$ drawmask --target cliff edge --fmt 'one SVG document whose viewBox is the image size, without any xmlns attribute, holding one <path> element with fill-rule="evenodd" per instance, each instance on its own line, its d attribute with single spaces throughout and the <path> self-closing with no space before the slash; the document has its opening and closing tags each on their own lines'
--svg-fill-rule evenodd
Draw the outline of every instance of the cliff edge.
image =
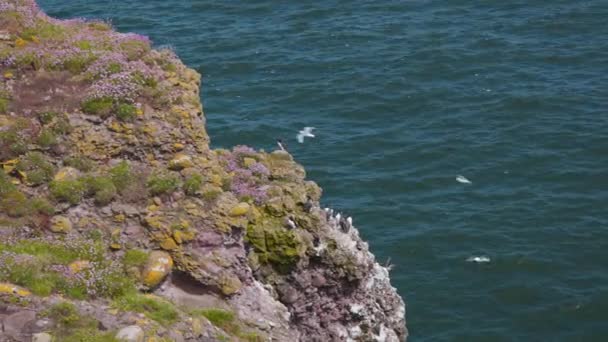
<svg viewBox="0 0 608 342">
<path fill-rule="evenodd" d="M 199 92 L 200 75 L 182 64 L 171 50 L 154 50 L 146 36 L 117 33 L 103 21 L 59 20 L 46 16 L 32 0 L 0 0 L 0 247 L 0 341 L 402 341 L 407 338 L 404 303 L 390 283 L 388 270 L 377 263 L 351 222 L 318 205 L 322 190 L 306 177 L 305 170 L 285 151 L 266 152 L 239 145 L 230 150 L 210 150 Z"/>
</svg>

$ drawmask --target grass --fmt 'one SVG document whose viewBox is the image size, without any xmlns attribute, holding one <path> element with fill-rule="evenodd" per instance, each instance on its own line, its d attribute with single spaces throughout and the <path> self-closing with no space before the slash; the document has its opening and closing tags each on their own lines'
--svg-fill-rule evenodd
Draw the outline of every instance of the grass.
<svg viewBox="0 0 608 342">
<path fill-rule="evenodd" d="M 112 181 L 118 190 L 120 192 L 127 188 L 132 181 L 133 180 L 133 176 L 129 165 L 126 161 L 122 161 L 111 169 L 109 171 Z"/>
<path fill-rule="evenodd" d="M 116 187 L 112 181 L 111 177 L 102 177 L 104 176 L 97 177 L 89 176 L 82 179 L 86 186 L 88 191 L 87 192 L 93 196 L 97 205 L 104 206 L 108 204 L 113 200 L 117 193 Z"/>
<path fill-rule="evenodd" d="M 147 185 L 150 194 L 154 196 L 166 194 L 170 194 L 178 189 L 180 185 L 180 180 L 176 176 L 170 175 L 162 175 L 158 174 L 152 176 L 148 178 Z"/>
<path fill-rule="evenodd" d="M 61 302 L 52 306 L 44 312 L 44 316 L 52 318 L 57 323 L 52 332 L 61 342 L 119 342 L 114 336 L 113 332 L 102 332 L 97 329 L 99 324 L 93 317 L 81 314 L 74 304 L 67 302 Z"/>
<path fill-rule="evenodd" d="M 128 294 L 116 299 L 113 303 L 116 308 L 125 311 L 133 311 L 143 313 L 148 318 L 166 326 L 170 325 L 178 321 L 179 315 L 173 304 L 158 298 L 148 295 L 144 295 L 137 293 L 130 293 Z"/>
<path fill-rule="evenodd" d="M 6 98 L 0 98 L 0 114 L 4 114 L 8 112 L 9 104 L 10 104 L 10 100 Z"/>
<path fill-rule="evenodd" d="M 125 254 L 123 258 L 123 263 L 127 268 L 134 267 L 143 267 L 148 259 L 148 253 L 144 251 L 133 249 L 129 249 Z"/>
<path fill-rule="evenodd" d="M 129 122 L 134 120 L 136 116 L 136 113 L 137 109 L 134 105 L 126 103 L 121 103 L 123 104 L 118 104 L 116 110 L 116 117 L 120 120 Z"/>
<path fill-rule="evenodd" d="M 93 99 L 85 100 L 82 104 L 82 110 L 86 113 L 100 116 L 104 118 L 109 116 L 113 109 L 114 105 L 114 101 L 110 98 L 100 98 L 98 99 Z"/>
<path fill-rule="evenodd" d="M 203 177 L 199 174 L 194 174 L 185 180 L 183 187 L 184 190 L 187 195 L 194 196 L 201 188 L 203 181 Z"/>
<path fill-rule="evenodd" d="M 53 120 L 58 114 L 55 112 L 51 112 L 42 112 L 38 114 L 38 117 L 40 121 L 43 125 L 47 125 L 51 123 Z"/>
<path fill-rule="evenodd" d="M 58 143 L 57 137 L 52 130 L 46 129 L 43 129 L 38 137 L 37 142 L 39 146 L 45 149 L 50 148 L 54 146 Z"/>
</svg>

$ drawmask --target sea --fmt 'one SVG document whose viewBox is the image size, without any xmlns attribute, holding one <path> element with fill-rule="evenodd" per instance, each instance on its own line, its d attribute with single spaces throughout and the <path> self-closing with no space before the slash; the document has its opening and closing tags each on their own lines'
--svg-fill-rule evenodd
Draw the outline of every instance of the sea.
<svg viewBox="0 0 608 342">
<path fill-rule="evenodd" d="M 63 18 L 83 17 L 108 19 L 120 31 L 147 34 L 158 47 L 172 47 L 187 65 L 203 74 L 202 98 L 212 145 L 222 149 L 241 144 L 268 151 L 276 149 L 275 139 L 281 138 L 296 160 L 307 168 L 307 177 L 324 188 L 323 204 L 351 216 L 379 262 L 392 264 L 392 283 L 407 302 L 408 341 L 608 341 L 608 0 L 550 0 L 473 1 L 455 0 L 297 1 L 109 0 L 39 0 L 40 6 L 52 16 Z M 315 137 L 298 144 L 296 134 L 305 126 L 315 127 Z M 471 184 L 456 181 L 457 175 L 467 178 Z"/>
</svg>

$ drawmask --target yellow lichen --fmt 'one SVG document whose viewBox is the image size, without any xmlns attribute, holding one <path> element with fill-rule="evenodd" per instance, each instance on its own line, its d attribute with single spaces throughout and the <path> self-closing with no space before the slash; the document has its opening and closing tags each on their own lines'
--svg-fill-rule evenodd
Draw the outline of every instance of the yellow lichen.
<svg viewBox="0 0 608 342">
<path fill-rule="evenodd" d="M 31 292 L 28 290 L 24 288 L 8 283 L 0 283 L 0 294 L 11 294 L 16 295 L 22 297 L 30 296 Z"/>
</svg>

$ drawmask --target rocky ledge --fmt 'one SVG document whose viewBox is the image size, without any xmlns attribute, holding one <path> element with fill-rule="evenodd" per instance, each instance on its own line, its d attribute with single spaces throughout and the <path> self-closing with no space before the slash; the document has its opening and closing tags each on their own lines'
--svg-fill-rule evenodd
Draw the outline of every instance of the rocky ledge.
<svg viewBox="0 0 608 342">
<path fill-rule="evenodd" d="M 378 264 L 350 222 L 319 206 L 321 188 L 305 178 L 305 170 L 284 151 L 263 152 L 241 145 L 229 150 L 210 150 L 199 93 L 200 74 L 184 66 L 171 50 L 153 50 L 146 36 L 116 33 L 107 22 L 75 19 L 62 21 L 47 17 L 32 0 L 0 0 L 0 289 L 0 341 L 403 341 L 407 337 L 404 303 L 390 283 L 388 269 Z"/>
</svg>

